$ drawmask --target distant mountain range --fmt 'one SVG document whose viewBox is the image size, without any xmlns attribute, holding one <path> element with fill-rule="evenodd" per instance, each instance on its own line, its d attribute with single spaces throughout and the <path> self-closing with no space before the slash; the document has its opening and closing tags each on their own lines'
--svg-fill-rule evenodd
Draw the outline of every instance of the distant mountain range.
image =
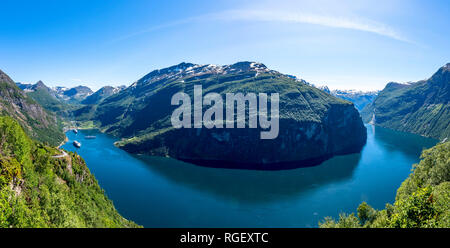
<svg viewBox="0 0 450 248">
<path fill-rule="evenodd" d="M 361 112 L 364 121 L 377 125 L 397 130 L 414 133 L 442 140 L 449 140 L 450 132 L 450 63 L 442 67 L 433 75 L 429 79 L 416 82 L 403 84 L 392 82 L 387 84 L 385 88 L 380 92 L 373 102 L 367 105 Z"/>
<path fill-rule="evenodd" d="M 113 87 L 111 86 L 107 86 L 103 87 L 94 93 L 88 96 L 83 100 L 80 102 L 83 104 L 97 104 L 99 103 L 108 97 L 119 92 L 120 91 L 126 88 L 126 86 Z"/>
<path fill-rule="evenodd" d="M 26 94 L 32 98 L 46 109 L 53 112 L 62 117 L 67 118 L 77 118 L 81 109 L 86 105 L 98 104 L 106 98 L 124 89 L 125 86 L 114 87 L 110 86 L 106 86 L 93 93 L 88 86 L 79 86 L 71 88 L 61 87 L 60 86 L 51 88 L 45 85 L 42 81 L 39 81 L 35 84 L 28 84 L 16 83 L 18 87 L 22 89 Z"/>
<path fill-rule="evenodd" d="M 89 87 L 85 86 L 79 86 L 71 88 L 61 87 L 60 86 L 52 88 L 47 87 L 42 81 L 39 81 L 35 84 L 29 84 L 17 83 L 17 86 L 26 92 L 34 92 L 39 90 L 43 90 L 47 92 L 51 96 L 60 100 L 62 100 L 68 103 L 79 103 L 89 96 L 93 94 L 93 91 Z"/>
<path fill-rule="evenodd" d="M 64 88 L 58 88 L 60 89 L 57 93 L 59 98 L 60 98 L 66 101 L 80 102 L 87 98 L 89 96 L 93 94 L 93 92 L 89 87 L 85 86 L 79 86 L 64 90 L 62 89 Z"/>
<path fill-rule="evenodd" d="M 316 88 L 318 88 L 332 95 L 342 99 L 347 100 L 354 103 L 355 107 L 360 111 L 368 104 L 372 102 L 376 97 L 378 95 L 379 91 L 368 91 L 346 90 L 331 90 L 326 86 L 319 86 Z"/>
<path fill-rule="evenodd" d="M 106 98 L 126 88 L 126 86 L 120 86 L 116 87 L 110 86 L 105 86 L 101 88 L 97 91 L 93 92 L 89 87 L 80 85 L 72 88 L 62 87 L 64 86 L 58 86 L 51 88 L 45 85 L 42 81 L 39 81 L 35 84 L 30 84 L 16 83 L 18 87 L 25 91 L 27 93 L 35 92 L 41 90 L 45 91 L 47 93 L 52 97 L 67 103 L 71 103 L 75 104 L 79 103 L 86 104 L 97 104 Z"/>
<path fill-rule="evenodd" d="M 365 142 L 366 131 L 358 112 L 350 102 L 342 100 L 321 91 L 294 77 L 271 70 L 261 63 L 247 62 L 241 62 L 230 65 L 200 65 L 189 63 L 184 63 L 151 72 L 127 88 L 107 98 L 94 108 L 85 109 L 94 116 L 92 118 L 102 130 L 123 138 L 117 145 L 129 152 L 166 156 L 209 166 L 266 169 L 281 169 L 283 164 L 296 167 L 317 163 L 334 155 L 359 151 Z M 227 93 L 243 92 L 266 93 L 280 93 L 280 133 L 277 139 L 269 140 L 259 140 L 260 129 L 234 129 L 202 128 L 176 129 L 172 127 L 170 120 L 171 115 L 176 106 L 170 105 L 170 99 L 175 93 L 183 91 L 192 97 L 194 85 L 202 85 L 204 93 L 215 92 L 223 96 Z"/>
</svg>

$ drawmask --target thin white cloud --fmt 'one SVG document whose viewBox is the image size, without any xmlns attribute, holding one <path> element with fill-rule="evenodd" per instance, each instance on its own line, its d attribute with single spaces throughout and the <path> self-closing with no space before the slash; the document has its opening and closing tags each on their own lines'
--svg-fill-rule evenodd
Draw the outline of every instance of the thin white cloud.
<svg viewBox="0 0 450 248">
<path fill-rule="evenodd" d="M 133 33 L 123 36 L 113 40 L 112 42 L 115 42 L 128 39 L 133 37 L 136 36 L 152 32 L 159 30 L 177 26 L 192 23 L 192 22 L 204 19 L 204 18 L 209 15 L 206 15 L 202 16 L 192 17 L 188 18 L 174 21 L 150 27 L 150 28 Z"/>
<path fill-rule="evenodd" d="M 412 43 L 412 42 L 401 35 L 390 27 L 386 25 L 372 21 L 353 18 L 349 18 L 329 16 L 298 12 L 280 11 L 250 10 L 230 10 L 210 16 L 223 20 L 238 20 L 253 21 L 276 22 L 307 24 L 319 25 L 327 27 L 349 29 L 373 33 L 401 41 Z"/>
<path fill-rule="evenodd" d="M 307 24 L 318 25 L 333 28 L 340 28 L 360 31 L 372 33 L 400 41 L 411 43 L 413 42 L 400 34 L 392 28 L 384 24 L 366 19 L 358 18 L 339 17 L 328 15 L 323 15 L 299 12 L 282 11 L 250 10 L 230 10 L 202 15 L 179 20 L 151 27 L 147 29 L 121 37 L 113 41 L 117 41 L 124 40 L 129 38 L 158 30 L 191 23 L 196 22 L 219 21 L 241 21 L 274 22 L 278 22 L 296 24 Z"/>
</svg>

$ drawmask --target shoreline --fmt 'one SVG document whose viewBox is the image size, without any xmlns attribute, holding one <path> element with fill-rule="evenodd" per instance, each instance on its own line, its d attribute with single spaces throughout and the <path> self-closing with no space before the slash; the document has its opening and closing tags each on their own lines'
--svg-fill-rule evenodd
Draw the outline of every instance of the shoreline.
<svg viewBox="0 0 450 248">
<path fill-rule="evenodd" d="M 68 142 L 69 140 L 66 134 L 65 137 L 63 141 L 61 142 L 59 146 L 56 147 L 59 148 Z"/>
</svg>

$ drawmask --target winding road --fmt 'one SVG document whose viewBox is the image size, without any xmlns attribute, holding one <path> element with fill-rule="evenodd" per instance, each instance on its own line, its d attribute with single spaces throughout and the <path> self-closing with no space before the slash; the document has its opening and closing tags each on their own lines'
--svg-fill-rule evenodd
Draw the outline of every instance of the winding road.
<svg viewBox="0 0 450 248">
<path fill-rule="evenodd" d="M 67 157 L 68 156 L 67 152 L 63 151 L 65 150 L 59 150 L 63 153 L 59 155 L 57 155 L 51 156 L 54 158 L 60 158 Z"/>
</svg>

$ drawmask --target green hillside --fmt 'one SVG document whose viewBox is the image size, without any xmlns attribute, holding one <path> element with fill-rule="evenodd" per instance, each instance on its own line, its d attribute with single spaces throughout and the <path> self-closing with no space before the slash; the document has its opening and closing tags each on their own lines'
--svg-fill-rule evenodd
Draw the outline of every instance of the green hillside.
<svg viewBox="0 0 450 248">
<path fill-rule="evenodd" d="M 48 110 L 55 113 L 56 114 L 60 117 L 70 117 L 71 115 L 71 111 L 72 111 L 77 108 L 77 106 L 68 104 L 58 99 L 53 95 L 49 93 L 46 89 L 42 88 L 38 88 L 31 92 L 27 92 L 26 94 L 32 98 L 43 107 Z"/>
<path fill-rule="evenodd" d="M 267 164 L 298 162 L 297 166 L 324 160 L 334 155 L 359 151 L 366 139 L 366 131 L 358 112 L 352 103 L 337 98 L 286 75 L 269 69 L 263 64 L 251 62 L 240 62 L 223 66 L 185 63 L 151 72 L 126 89 L 102 101 L 95 110 L 94 121 L 102 130 L 124 139 L 116 144 L 128 152 L 172 157 L 195 163 L 203 161 L 218 167 L 221 161 L 226 161 L 226 166 L 236 163 L 253 164 L 252 168 L 281 168 L 276 166 L 263 166 Z M 170 119 L 172 113 L 177 106 L 170 105 L 171 97 L 178 92 L 185 92 L 193 99 L 194 85 L 202 85 L 203 95 L 214 92 L 220 94 L 224 99 L 226 93 L 280 93 L 280 132 L 278 138 L 271 140 L 260 140 L 260 128 L 251 129 L 201 128 L 203 129 L 188 128 L 176 129 L 172 127 Z M 84 114 L 93 112 L 86 110 Z M 236 168 L 243 168 L 239 164 Z"/>
<path fill-rule="evenodd" d="M 14 83 L 9 76 L 8 76 L 0 70 L 0 114 L 10 116 L 17 120 L 29 136 L 42 142 L 45 142 L 53 146 L 56 146 L 62 142 L 65 136 L 62 130 L 62 124 L 60 118 L 45 109 L 29 96 Z"/>
<path fill-rule="evenodd" d="M 118 214 L 111 201 L 107 199 L 104 193 L 80 156 L 74 153 L 65 154 L 59 150 L 31 140 L 16 121 L 9 117 L 1 116 L 0 121 L 0 174 L 0 227 L 136 227 L 137 225 L 125 219 Z"/>
<path fill-rule="evenodd" d="M 339 220 L 336 221 L 331 218 L 327 218 L 321 223 L 319 227 L 328 228 L 370 227 L 373 228 L 383 227 L 404 228 L 430 228 L 437 227 L 450 228 L 450 142 L 446 142 L 424 151 L 423 151 L 420 163 L 413 166 L 414 170 L 407 179 L 403 182 L 398 190 L 394 205 L 387 204 L 385 209 L 381 210 L 375 210 L 364 202 L 357 208 L 357 215 L 353 214 L 341 214 Z"/>
<path fill-rule="evenodd" d="M 389 83 L 379 94 L 373 102 L 365 107 L 361 113 L 364 121 L 388 128 L 417 134 L 442 140 L 450 138 L 450 63 L 439 69 L 430 79 L 408 84 Z"/>
</svg>

